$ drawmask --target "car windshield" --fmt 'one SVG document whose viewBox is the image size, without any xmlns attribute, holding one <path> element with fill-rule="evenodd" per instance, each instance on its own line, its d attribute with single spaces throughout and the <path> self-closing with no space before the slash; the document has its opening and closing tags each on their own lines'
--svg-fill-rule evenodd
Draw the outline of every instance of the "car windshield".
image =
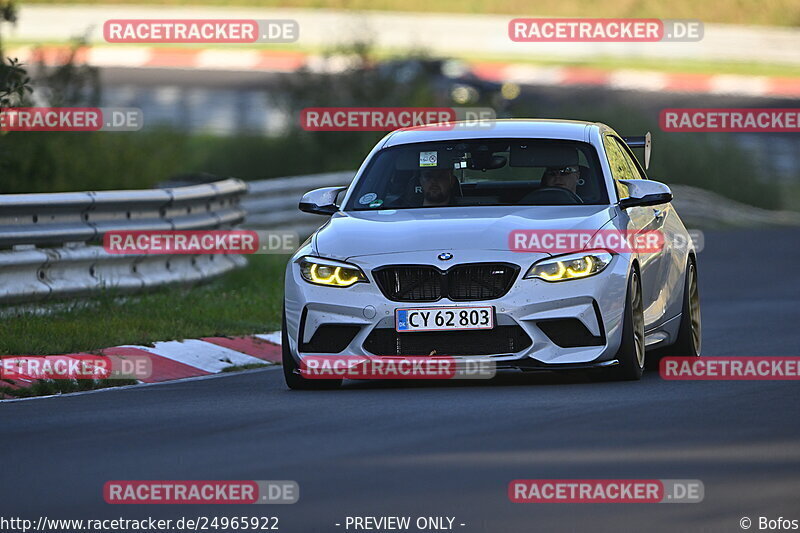
<svg viewBox="0 0 800 533">
<path fill-rule="evenodd" d="M 428 207 L 469 206 L 556 205 L 607 204 L 608 198 L 596 150 L 589 143 L 544 139 L 490 139 L 486 140 L 464 140 L 408 144 L 383 150 L 375 156 L 357 183 L 345 210 L 402 209 Z"/>
</svg>

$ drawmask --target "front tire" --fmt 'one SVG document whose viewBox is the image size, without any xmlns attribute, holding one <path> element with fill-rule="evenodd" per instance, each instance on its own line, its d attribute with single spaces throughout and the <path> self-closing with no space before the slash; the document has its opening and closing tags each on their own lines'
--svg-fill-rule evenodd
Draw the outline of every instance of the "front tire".
<svg viewBox="0 0 800 533">
<path fill-rule="evenodd" d="M 283 374 L 288 387 L 293 390 L 326 390 L 340 388 L 342 381 L 341 379 L 307 379 L 300 374 L 300 370 L 290 350 L 288 334 L 286 323 L 286 314 L 285 307 L 283 311 L 281 337 Z"/>
<path fill-rule="evenodd" d="M 634 269 L 630 273 L 624 312 L 622 336 L 621 344 L 616 357 L 620 364 L 611 369 L 608 377 L 613 380 L 640 380 L 644 369 L 645 353 L 645 341 L 642 291 L 638 270 Z"/>
</svg>

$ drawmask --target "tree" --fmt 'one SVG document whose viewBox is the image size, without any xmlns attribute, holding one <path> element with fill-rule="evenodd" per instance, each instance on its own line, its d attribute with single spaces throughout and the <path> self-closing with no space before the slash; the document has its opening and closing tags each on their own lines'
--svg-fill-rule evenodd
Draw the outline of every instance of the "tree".
<svg viewBox="0 0 800 533">
<path fill-rule="evenodd" d="M 32 93 L 31 82 L 26 70 L 17 58 L 6 58 L 3 48 L 2 33 L 0 33 L 0 111 L 6 108 L 23 104 L 26 100 L 27 94 Z M 0 0 L 0 30 L 3 23 L 15 23 L 17 18 L 16 6 L 12 0 Z"/>
</svg>

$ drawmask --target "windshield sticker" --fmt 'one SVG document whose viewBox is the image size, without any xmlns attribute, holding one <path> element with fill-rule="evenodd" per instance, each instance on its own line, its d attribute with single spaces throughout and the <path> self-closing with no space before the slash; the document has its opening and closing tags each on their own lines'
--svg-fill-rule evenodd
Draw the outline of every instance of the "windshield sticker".
<svg viewBox="0 0 800 533">
<path fill-rule="evenodd" d="M 383 200 L 379 199 L 378 199 L 369 204 L 369 207 L 372 208 L 379 207 L 383 204 Z"/>
<path fill-rule="evenodd" d="M 438 158 L 436 151 L 428 151 L 426 152 L 420 152 L 419 167 L 436 167 Z"/>
<path fill-rule="evenodd" d="M 377 193 L 368 193 L 359 198 L 359 203 L 362 204 L 369 204 L 374 201 L 375 201 L 377 197 Z"/>
</svg>

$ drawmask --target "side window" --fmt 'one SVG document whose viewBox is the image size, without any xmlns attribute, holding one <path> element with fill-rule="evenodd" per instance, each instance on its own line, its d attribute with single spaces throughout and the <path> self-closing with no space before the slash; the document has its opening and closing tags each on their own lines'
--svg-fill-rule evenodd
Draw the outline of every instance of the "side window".
<svg viewBox="0 0 800 533">
<path fill-rule="evenodd" d="M 606 135 L 603 140 L 608 161 L 616 187 L 619 199 L 629 196 L 627 187 L 618 181 L 622 179 L 635 179 L 635 175 L 633 174 L 622 150 L 613 137 Z"/>
<path fill-rule="evenodd" d="M 633 179 L 647 179 L 643 172 L 637 163 L 634 159 L 634 156 L 630 152 L 628 146 L 623 146 L 623 141 L 614 137 L 614 141 L 618 144 L 620 152 L 621 152 L 631 171 Z"/>
</svg>

